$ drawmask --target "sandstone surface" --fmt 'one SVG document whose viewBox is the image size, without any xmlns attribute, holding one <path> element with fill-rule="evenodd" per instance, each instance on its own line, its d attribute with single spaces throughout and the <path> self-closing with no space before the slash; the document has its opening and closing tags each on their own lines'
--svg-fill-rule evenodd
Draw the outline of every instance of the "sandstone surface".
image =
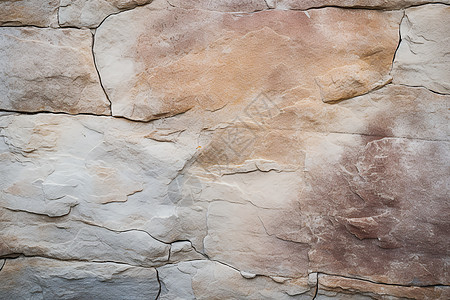
<svg viewBox="0 0 450 300">
<path fill-rule="evenodd" d="M 381 9 L 396 9 L 403 8 L 425 4 L 432 3 L 441 3 L 450 4 L 450 1 L 446 0 L 276 0 L 276 9 L 298 9 L 302 10 L 314 8 L 318 8 L 330 6 L 346 7 L 351 8 L 367 8 L 372 9 L 376 8 Z"/>
<path fill-rule="evenodd" d="M 64 27 L 68 26 L 96 28 L 104 19 L 110 15 L 115 14 L 121 11 L 126 10 L 152 2 L 152 0 L 61 0 L 60 3 L 58 16 L 60 25 Z"/>
<path fill-rule="evenodd" d="M 450 297 L 450 288 L 438 286 L 434 287 L 400 286 L 387 285 L 366 281 L 335 276 L 323 275 L 319 275 L 318 281 L 319 283 L 319 290 L 316 299 L 399 299 L 446 299 Z"/>
<path fill-rule="evenodd" d="M 59 0 L 2 0 L 0 3 L 0 26 L 16 26 L 31 25 L 41 27 L 58 27 L 58 16 Z"/>
<path fill-rule="evenodd" d="M 36 19 L 38 5 L 32 1 L 5 1 L 6 13 L 0 17 L 0 299 L 6 299 L 381 299 L 448 299 L 450 295 L 449 255 L 450 243 L 449 169 L 450 145 L 448 77 L 448 0 L 438 4 L 419 0 L 379 1 L 264 1 L 92 0 L 60 1 L 59 24 L 50 10 Z"/>
<path fill-rule="evenodd" d="M 74 114 L 81 113 L 110 114 L 110 104 L 101 86 L 92 55 L 92 34 L 87 30 L 61 29 L 63 30 L 32 28 L 0 28 L 0 109 L 13 111 L 34 112 L 44 111 L 63 112 Z"/>
<path fill-rule="evenodd" d="M 395 83 L 413 86 L 423 86 L 437 93 L 450 94 L 450 60 L 449 56 L 450 42 L 450 5 L 437 4 L 411 8 L 406 10 L 405 15 L 401 24 L 401 40 L 394 64 L 393 73 L 395 77 Z"/>
<path fill-rule="evenodd" d="M 7 261 L 0 273 L 1 284 L 0 295 L 2 299 L 108 299 L 154 299 L 158 295 L 159 285 L 155 269 L 129 266 L 113 263 L 65 262 L 42 258 L 31 258 L 22 257 Z"/>
<path fill-rule="evenodd" d="M 274 8 L 273 3 L 271 6 L 270 1 L 262 0 L 218 0 L 214 1 L 204 0 L 169 0 L 168 3 L 172 6 L 187 9 L 200 9 L 216 11 L 231 12 L 248 12 L 259 11 L 270 8 L 268 7 Z"/>
<path fill-rule="evenodd" d="M 317 99 L 327 102 L 339 101 L 363 94 L 388 83 L 391 79 L 389 74 L 398 39 L 398 24 L 402 15 L 396 12 L 365 11 L 330 8 L 310 12 L 280 11 L 267 11 L 250 14 L 239 14 L 223 13 L 200 10 L 186 10 L 175 8 L 157 9 L 147 6 L 109 17 L 96 32 L 94 50 L 100 73 L 107 93 L 112 103 L 113 116 L 122 116 L 135 120 L 150 120 L 182 113 L 194 108 L 206 110 L 216 110 L 228 105 L 241 109 L 264 90 L 274 99 L 289 97 Z M 134 20 L 135 28 L 131 34 L 126 25 L 130 19 Z M 365 24 L 360 27 L 353 24 Z"/>
</svg>

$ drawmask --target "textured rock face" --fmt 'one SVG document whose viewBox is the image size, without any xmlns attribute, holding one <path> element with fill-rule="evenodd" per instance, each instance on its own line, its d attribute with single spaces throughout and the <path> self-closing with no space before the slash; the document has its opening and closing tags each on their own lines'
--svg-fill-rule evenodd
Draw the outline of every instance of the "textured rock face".
<svg viewBox="0 0 450 300">
<path fill-rule="evenodd" d="M 324 275 L 320 275 L 318 279 L 319 287 L 318 293 L 315 299 L 384 299 L 388 297 L 390 299 L 448 299 L 450 296 L 450 290 L 440 286 L 432 287 L 400 286 L 379 285 L 372 282 L 335 276 Z"/>
<path fill-rule="evenodd" d="M 264 0 L 220 0 L 216 1 L 200 0 L 189 0 L 185 1 L 181 0 L 172 0 L 168 1 L 171 6 L 187 9 L 191 9 L 194 8 L 199 9 L 203 9 L 215 11 L 232 12 L 250 12 L 263 10 L 269 7 L 275 7 Z"/>
<path fill-rule="evenodd" d="M 281 9 L 302 9 L 319 8 L 329 6 L 349 7 L 366 8 L 383 8 L 396 9 L 408 7 L 416 5 L 424 4 L 429 3 L 442 3 L 449 4 L 450 2 L 447 0 L 380 0 L 276 0 L 276 8 Z"/>
<path fill-rule="evenodd" d="M 123 10 L 131 9 L 137 6 L 143 5 L 152 2 L 152 0 L 60 0 L 59 17 L 59 23 L 63 26 L 88 27 L 96 27 L 108 16 L 119 12 Z"/>
<path fill-rule="evenodd" d="M 181 113 L 198 106 L 207 110 L 214 110 L 227 105 L 234 106 L 250 101 L 262 90 L 267 89 L 273 97 L 288 97 L 300 94 L 303 98 L 321 99 L 325 102 L 338 101 L 364 93 L 390 82 L 389 72 L 397 44 L 398 26 L 401 14 L 393 12 L 348 11 L 340 9 L 330 8 L 307 13 L 279 11 L 262 12 L 248 15 L 228 14 L 198 10 L 166 9 L 154 11 L 151 6 L 110 17 L 98 30 L 94 49 L 105 88 L 112 102 L 113 116 L 122 116 L 136 120 L 149 120 Z M 131 19 L 135 20 L 136 28 L 131 34 L 125 25 Z M 361 22 L 367 26 L 354 27 Z"/>
<path fill-rule="evenodd" d="M 0 28 L 0 56 L 1 60 L 0 67 L 0 109 L 31 112 L 45 111 L 77 113 L 109 114 L 109 101 L 103 91 L 95 68 L 91 50 L 92 40 L 91 32 L 84 30 L 78 30 L 66 29 L 60 30 L 29 28 Z"/>
<path fill-rule="evenodd" d="M 249 274 L 242 273 L 228 266 L 216 262 L 206 261 L 191 261 L 172 265 L 165 266 L 159 269 L 162 287 L 160 299 L 293 299 L 311 299 L 315 292 L 315 281 L 313 277 L 311 281 L 306 278 L 298 279 L 259 277 Z"/>
<path fill-rule="evenodd" d="M 448 5 L 405 1 L 87 1 L 60 1 L 59 18 L 60 29 L 56 23 L 33 24 L 33 18 L 17 17 L 9 5 L 0 34 L 0 299 L 410 299 L 446 299 L 450 297 L 449 255 L 450 243 L 449 170 L 450 152 L 448 63 Z M 51 14 L 37 14 L 32 0 L 20 8 L 42 20 Z"/>
<path fill-rule="evenodd" d="M 155 269 L 126 266 L 119 264 L 107 263 L 64 262 L 41 258 L 19 258 L 11 261 L 4 265 L 0 275 L 2 286 L 1 295 L 3 299 L 36 299 L 110 299 L 114 297 L 118 299 L 153 299 L 158 295 L 159 286 Z"/>
<path fill-rule="evenodd" d="M 440 93 L 450 93 L 450 59 L 448 50 L 450 49 L 450 6 L 437 4 L 407 9 L 405 17 L 402 22 L 401 27 L 402 42 L 400 44 L 397 56 L 394 63 L 395 82 L 401 84 L 412 86 L 424 86 L 433 91 Z"/>
<path fill-rule="evenodd" d="M 59 0 L 4 0 L 0 2 L 0 25 L 5 26 L 11 26 L 32 25 L 42 27 L 58 27 L 58 14 Z"/>
</svg>

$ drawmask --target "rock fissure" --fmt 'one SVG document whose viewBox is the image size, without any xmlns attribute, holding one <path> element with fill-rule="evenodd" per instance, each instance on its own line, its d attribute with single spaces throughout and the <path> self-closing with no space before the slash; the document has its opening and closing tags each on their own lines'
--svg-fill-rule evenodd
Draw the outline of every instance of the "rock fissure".
<svg viewBox="0 0 450 300">
<path fill-rule="evenodd" d="M 450 74 L 448 65 L 450 0 L 342 0 L 217 0 L 47 0 L 0 0 L 0 298 L 103 299 L 109 295 L 122 299 L 321 299 L 328 298 L 450 299 L 448 280 L 448 190 Z"/>
</svg>

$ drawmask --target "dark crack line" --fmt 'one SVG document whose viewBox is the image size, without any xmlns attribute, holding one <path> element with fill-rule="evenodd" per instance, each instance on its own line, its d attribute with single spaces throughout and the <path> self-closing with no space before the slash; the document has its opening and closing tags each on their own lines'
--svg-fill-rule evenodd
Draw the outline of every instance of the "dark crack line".
<svg viewBox="0 0 450 300">
<path fill-rule="evenodd" d="M 60 8 L 63 7 L 68 7 L 66 6 L 62 6 L 61 4 L 61 0 L 58 1 L 58 6 L 56 10 L 57 23 L 59 27 L 61 27 L 60 18 Z"/>
<path fill-rule="evenodd" d="M 406 11 L 403 11 L 403 15 L 400 21 L 398 30 L 398 34 L 399 38 L 396 50 L 395 49 L 394 55 L 392 60 L 391 69 L 389 73 L 393 78 L 392 74 L 394 67 L 394 63 L 396 59 L 398 52 L 402 42 L 401 28 L 403 21 L 406 16 Z"/>
<path fill-rule="evenodd" d="M 355 277 L 343 275 L 327 273 L 318 271 L 318 278 L 320 277 L 319 275 L 321 274 L 323 275 L 339 277 L 353 280 L 362 281 L 374 284 L 398 287 L 410 287 L 412 288 L 417 287 L 428 288 L 439 287 L 443 287 L 445 288 L 450 287 L 450 285 L 442 284 L 436 284 L 422 285 L 406 284 L 390 283 L 373 281 L 373 280 Z"/>
<path fill-rule="evenodd" d="M 187 240 L 176 240 L 170 243 L 171 247 L 173 243 L 182 242 L 189 242 L 193 250 L 198 254 L 202 256 L 207 260 L 210 260 L 209 256 L 204 253 L 201 252 L 197 250 L 197 249 L 190 240 L 186 239 Z"/>
<path fill-rule="evenodd" d="M 333 5 L 329 5 L 315 6 L 303 9 L 298 9 L 292 8 L 286 10 L 297 11 L 302 11 L 302 12 L 310 10 L 315 10 L 329 8 L 338 8 L 340 9 L 359 10 L 384 11 L 388 12 L 393 11 L 401 11 L 410 8 L 423 6 L 427 5 L 440 4 L 444 5 L 449 6 L 449 4 L 441 2 L 424 2 L 426 3 L 414 4 L 407 6 L 394 7 L 366 6 L 361 5 L 361 6 L 355 5 L 357 6 L 347 6 Z"/>
<path fill-rule="evenodd" d="M 0 272 L 2 270 L 6 263 L 6 258 L 5 260 L 4 258 L 2 263 L 0 263 Z"/>
<path fill-rule="evenodd" d="M 7 260 L 12 260 L 20 258 L 40 258 L 54 260 L 64 262 L 70 262 L 74 263 L 77 262 L 86 263 L 105 264 L 109 263 L 121 265 L 131 267 L 143 268 L 148 269 L 156 269 L 156 266 L 153 267 L 140 265 L 136 265 L 128 263 L 111 260 L 93 260 L 78 258 L 61 258 L 44 255 L 30 255 L 22 253 L 11 253 L 13 254 L 9 254 L 6 256 L 1 256 L 0 259 L 4 259 L 5 261 L 5 265 Z"/>
<path fill-rule="evenodd" d="M 41 26 L 28 24 L 25 24 L 21 25 L 16 25 L 18 26 L 10 25 L 6 25 L 4 26 L 0 25 L 0 28 L 16 28 L 14 29 L 21 28 L 26 28 L 45 29 L 59 30 L 72 29 L 81 30 L 85 31 L 89 29 L 85 28 L 81 28 L 72 26 L 59 27 L 43 26 Z M 59 25 L 59 20 L 58 23 Z"/>
<path fill-rule="evenodd" d="M 13 113 L 25 115 L 35 115 L 50 114 L 57 115 L 78 116 L 78 115 L 85 116 L 106 117 L 112 117 L 111 115 L 105 114 L 97 114 L 85 112 L 76 113 L 62 112 L 58 112 L 46 111 L 46 110 L 30 112 L 28 111 L 21 111 L 5 109 L 1 108 L 0 111 L 1 112 L 9 113 Z M 119 117 L 113 117 L 116 118 L 121 118 Z"/>
<path fill-rule="evenodd" d="M 428 88 L 424 86 L 415 85 L 411 85 L 400 83 L 396 83 L 396 85 L 398 85 L 411 88 L 421 88 L 425 89 L 430 92 L 441 96 L 449 96 L 450 94 L 450 93 L 444 93 L 435 91 Z"/>
<path fill-rule="evenodd" d="M 160 295 L 161 295 L 162 287 L 161 281 L 159 276 L 159 272 L 157 268 L 155 268 L 157 281 L 158 281 L 159 287 L 158 293 L 155 299 L 155 300 L 159 299 Z"/>
<path fill-rule="evenodd" d="M 108 114 L 98 114 L 85 112 L 75 113 L 64 112 L 60 111 L 56 112 L 43 110 L 41 111 L 36 111 L 32 112 L 26 111 L 21 111 L 5 109 L 0 108 L 0 112 L 23 115 L 62 115 L 74 117 L 79 116 L 86 116 L 101 117 L 124 120 L 129 122 L 138 123 L 150 124 L 159 120 L 161 119 L 155 119 L 147 121 L 141 120 L 136 120 L 132 119 L 122 116 L 115 116 Z"/>
<path fill-rule="evenodd" d="M 3 208 L 12 212 L 20 212 L 33 214 L 35 215 L 47 217 L 52 219 L 63 218 L 69 215 L 74 207 L 80 204 L 78 203 L 71 206 L 69 206 L 68 212 L 65 213 L 60 215 L 53 215 L 53 216 L 46 213 L 40 212 L 34 212 L 23 209 L 18 209 L 6 207 L 3 207 Z"/>
<path fill-rule="evenodd" d="M 313 300 L 315 300 L 317 298 L 319 289 L 319 273 L 316 273 L 316 279 L 315 290 L 314 295 L 312 299 Z"/>
<path fill-rule="evenodd" d="M 92 35 L 92 39 L 91 50 L 93 61 L 94 66 L 99 80 L 99 83 L 104 93 L 106 98 L 109 102 L 110 114 L 112 117 L 112 102 L 110 99 L 108 94 L 107 93 L 104 85 L 102 79 L 97 63 L 95 54 L 94 50 L 95 42 L 95 33 L 91 33 Z"/>
<path fill-rule="evenodd" d="M 163 244 L 169 245 L 170 247 L 171 243 L 167 242 L 164 242 L 164 241 L 154 237 L 148 232 L 144 230 L 140 229 L 133 229 L 119 230 L 115 230 L 101 225 L 86 221 L 87 220 L 76 220 L 79 222 L 95 227 L 100 228 L 116 233 L 123 233 L 136 231 L 141 232 L 146 234 L 153 239 Z"/>
<path fill-rule="evenodd" d="M 238 12 L 232 11 L 222 11 L 200 8 L 180 8 L 167 1 L 168 7 L 190 10 L 202 10 L 220 13 L 237 14 L 251 14 L 270 10 L 289 11 L 299 11 L 304 12 L 310 10 L 315 10 L 329 8 L 335 8 L 351 10 L 362 10 L 385 11 L 401 11 L 410 8 L 436 4 L 448 6 L 450 5 L 448 3 L 440 2 L 428 2 L 395 8 L 372 7 L 368 6 L 347 6 L 331 5 L 315 6 L 303 9 L 297 9 L 293 8 L 282 10 L 277 8 L 278 4 L 279 3 L 275 2 L 275 7 L 271 8 L 267 2 L 267 0 L 263 0 L 267 8 L 259 10 Z M 41 29 L 54 29 L 58 30 L 69 29 L 77 29 L 81 30 L 92 29 L 98 29 L 109 17 L 133 10 L 140 7 L 150 6 L 154 3 L 152 2 L 136 6 L 128 9 L 120 9 L 116 12 L 108 15 L 96 26 L 88 27 L 80 27 L 68 25 L 61 25 L 60 21 L 59 12 L 61 6 L 59 4 L 57 11 L 57 23 L 59 27 L 33 25 L 27 24 L 14 25 L 8 24 L 4 25 L 0 25 L 0 28 L 22 28 L 29 27 Z M 160 9 L 164 11 L 164 8 Z"/>
</svg>

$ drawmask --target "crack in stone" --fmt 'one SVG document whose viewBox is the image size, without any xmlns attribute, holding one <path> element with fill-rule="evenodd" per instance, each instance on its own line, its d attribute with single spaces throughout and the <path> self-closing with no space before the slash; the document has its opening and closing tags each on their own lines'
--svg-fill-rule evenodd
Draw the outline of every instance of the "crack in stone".
<svg viewBox="0 0 450 300">
<path fill-rule="evenodd" d="M 94 51 L 95 37 L 95 33 L 92 33 L 91 31 L 92 37 L 91 50 L 93 61 L 94 66 L 99 80 L 99 83 L 104 93 L 106 98 L 109 102 L 110 115 L 112 116 L 112 102 L 109 97 L 104 86 L 97 64 L 95 55 Z"/>
<path fill-rule="evenodd" d="M 413 4 L 408 6 L 402 7 L 395 9 L 389 9 L 380 7 L 360 6 L 347 6 L 331 5 L 327 5 L 312 7 L 305 9 L 282 9 L 289 11 L 304 11 L 321 9 L 330 8 L 336 8 L 354 10 L 370 10 L 393 11 L 399 11 L 415 7 L 438 4 L 443 5 L 449 6 L 449 3 L 439 2 L 428 2 L 424 3 L 418 4 Z M 174 8 L 178 8 L 188 10 L 202 10 L 221 13 L 243 14 L 241 13 L 251 14 L 269 10 L 282 10 L 277 8 L 277 1 L 275 1 L 275 7 L 271 8 L 267 1 L 268 0 L 263 0 L 267 8 L 260 10 L 256 10 L 252 12 L 219 11 L 201 8 L 184 8 L 178 7 L 174 5 L 168 0 L 166 2 L 168 6 Z M 9 24 L 4 25 L 0 25 L 0 27 L 5 28 L 15 28 L 28 27 L 44 29 L 45 28 L 55 29 L 58 30 L 70 28 L 75 29 L 81 29 L 84 27 L 70 26 L 62 26 L 60 22 L 59 12 L 61 7 L 66 7 L 64 6 L 58 5 L 57 14 L 58 23 L 59 27 L 43 26 L 22 24 L 16 26 Z M 89 29 L 97 29 L 110 17 L 124 12 L 131 11 L 137 8 L 142 7 L 148 6 L 152 5 L 154 1 L 152 2 L 135 6 L 135 7 L 128 9 L 119 9 L 119 11 L 108 15 L 100 22 L 98 26 L 89 27 Z"/>
<path fill-rule="evenodd" d="M 43 29 L 62 30 L 67 29 L 71 29 L 84 30 L 84 29 L 77 27 L 72 26 L 58 27 L 52 27 L 33 25 L 29 25 L 23 24 L 15 26 L 14 25 L 10 25 L 6 24 L 8 25 L 0 25 L 0 28 L 16 28 L 14 29 L 21 28 L 30 28 Z"/>
<path fill-rule="evenodd" d="M 69 28 L 80 29 L 85 28 L 94 29 L 98 29 L 104 22 L 107 19 L 111 16 L 120 14 L 121 13 L 133 10 L 139 7 L 142 7 L 150 5 L 155 1 L 151 1 L 151 2 L 143 4 L 138 4 L 135 6 L 131 8 L 126 9 L 122 9 L 115 7 L 119 10 L 117 12 L 113 13 L 110 14 L 105 17 L 104 18 L 97 26 L 87 27 L 67 26 L 66 25 L 62 26 L 60 22 L 59 13 L 61 7 L 68 7 L 59 5 L 58 8 L 58 24 L 60 27 L 61 28 Z"/>
<path fill-rule="evenodd" d="M 3 261 L 0 265 L 0 272 L 6 264 L 8 260 L 13 260 L 19 258 L 42 258 L 64 262 L 80 262 L 102 264 L 110 263 L 132 267 L 136 267 L 155 270 L 157 279 L 159 286 L 159 291 L 156 300 L 161 296 L 162 284 L 159 275 L 158 268 L 166 266 L 175 265 L 185 262 L 194 262 L 209 261 L 217 263 L 232 269 L 238 272 L 242 275 L 242 271 L 235 267 L 227 263 L 219 261 L 220 260 L 211 259 L 205 255 L 205 259 L 200 259 L 186 260 L 175 263 L 168 263 L 158 267 L 149 267 L 138 265 L 134 265 L 122 262 L 112 261 L 82 260 L 84 259 L 65 259 L 50 257 L 43 255 L 26 255 L 18 252 L 15 256 L 2 257 Z M 379 282 L 367 279 L 360 278 L 343 275 L 327 273 L 318 271 L 320 272 L 310 272 L 304 277 L 288 277 L 271 275 L 261 274 L 254 274 L 252 275 L 269 278 L 278 283 L 273 277 L 279 277 L 288 280 L 299 278 L 311 277 L 311 275 L 316 275 L 315 292 L 312 300 L 317 298 L 319 290 L 319 283 L 320 275 L 332 276 L 337 277 L 366 282 L 379 285 L 402 287 L 415 287 L 430 288 L 437 287 L 448 288 L 450 285 L 442 284 L 420 285 L 413 285 Z"/>
<path fill-rule="evenodd" d="M 423 88 L 432 93 L 439 95 L 446 96 L 450 95 L 450 93 L 443 93 L 435 91 L 432 90 L 424 86 L 409 85 L 400 83 L 395 84 L 397 85 L 413 88 Z"/>
<path fill-rule="evenodd" d="M 402 18 L 400 20 L 398 31 L 399 40 L 397 46 L 396 51 L 395 49 L 394 55 L 392 60 L 391 69 L 389 73 L 392 77 L 393 78 L 392 72 L 394 67 L 394 63 L 398 53 L 402 40 L 401 29 L 401 25 L 405 17 L 407 18 L 406 12 L 404 9 Z"/>
<path fill-rule="evenodd" d="M 28 111 L 21 111 L 11 110 L 0 108 L 0 112 L 16 114 L 29 115 L 39 115 L 50 114 L 57 115 L 78 116 L 78 115 L 85 116 L 106 117 L 112 117 L 114 116 L 108 115 L 97 114 L 91 113 L 76 113 L 60 112 L 46 111 L 46 110 L 30 112 Z M 123 119 L 124 118 L 118 117 L 114 117 L 115 118 L 119 118 Z M 135 121 L 138 122 L 140 121 Z"/>
<path fill-rule="evenodd" d="M 10 255 L 0 257 L 0 259 L 4 259 L 6 265 L 6 260 L 12 260 L 23 257 L 26 258 L 42 258 L 59 261 L 64 262 L 75 262 L 94 263 L 103 264 L 110 263 L 127 266 L 130 267 L 136 267 L 148 269 L 156 269 L 156 267 L 151 267 L 140 265 L 135 265 L 123 262 L 116 261 L 112 260 L 92 260 L 77 258 L 79 259 L 67 259 L 54 257 L 43 255 L 27 255 L 23 253 L 16 253 L 12 254 L 8 254 Z"/>
<path fill-rule="evenodd" d="M 34 212 L 23 209 L 15 209 L 7 207 L 3 207 L 3 208 L 12 212 L 22 212 L 36 215 L 41 216 L 47 217 L 53 219 L 62 218 L 68 216 L 71 212 L 73 207 L 74 207 L 80 204 L 78 203 L 77 203 L 72 206 L 69 206 L 69 208 L 68 212 L 60 215 L 57 215 L 53 216 L 46 213 L 42 213 Z M 62 198 L 65 197 L 64 195 Z"/>
<path fill-rule="evenodd" d="M 159 288 L 158 293 L 155 299 L 155 300 L 159 299 L 160 295 L 161 295 L 162 287 L 161 280 L 160 282 L 159 272 L 157 268 L 155 268 L 156 274 L 156 278 L 158 282 Z"/>
<path fill-rule="evenodd" d="M 404 6 L 397 8 L 385 8 L 378 6 L 362 6 L 364 5 L 358 6 L 359 5 L 351 6 L 329 5 L 325 5 L 307 8 L 308 9 L 288 9 L 286 10 L 299 11 L 304 11 L 320 9 L 331 8 L 347 9 L 356 10 L 363 10 L 384 11 L 388 12 L 393 11 L 401 11 L 410 8 L 414 7 L 418 7 L 427 5 L 440 4 L 448 6 L 450 5 L 448 3 L 438 2 L 425 2 L 427 3 L 416 4 L 412 4 L 408 6 Z"/>
<path fill-rule="evenodd" d="M 153 239 L 159 242 L 167 245 L 171 245 L 171 243 L 167 242 L 165 242 L 155 237 L 148 232 L 144 230 L 140 229 L 132 229 L 120 230 L 116 230 L 97 224 L 84 220 L 78 220 L 78 221 L 87 225 L 88 225 L 100 228 L 105 229 L 112 232 L 119 233 L 123 233 L 137 231 L 142 232 L 146 234 Z"/>
<path fill-rule="evenodd" d="M 313 297 L 312 300 L 315 300 L 318 294 L 319 288 L 319 273 L 316 273 L 316 277 L 315 280 L 316 278 L 315 288 L 315 292 Z M 314 273 L 309 273 L 312 274 Z"/>
<path fill-rule="evenodd" d="M 63 115 L 75 117 L 78 116 L 89 116 L 100 117 L 125 120 L 131 122 L 150 124 L 157 121 L 156 119 L 147 121 L 130 119 L 122 116 L 102 115 L 95 114 L 91 113 L 78 113 L 74 114 L 63 112 L 40 111 L 34 112 L 17 111 L 4 109 L 0 109 L 0 113 L 4 112 L 5 113 L 28 115 Z M 410 140 L 436 142 L 450 142 L 450 140 L 421 138 L 417 137 L 399 136 L 391 135 L 393 136 L 371 134 L 367 133 L 348 132 L 330 131 L 303 131 L 302 132 L 312 134 L 316 133 L 319 134 L 336 134 L 355 135 L 359 136 L 381 138 L 379 139 L 386 138 L 405 139 Z M 193 156 L 192 159 L 193 159 L 192 163 L 196 161 Z M 6 114 L 4 115 L 0 115 L 0 117 L 5 116 L 9 116 Z M 270 128 L 276 130 L 281 130 L 276 128 Z M 259 170 L 254 170 L 250 172 L 255 172 Z M 423 86 L 418 88 L 424 88 Z M 209 130 L 208 128 L 203 130 Z M 243 173 L 242 171 L 237 173 Z"/>
<path fill-rule="evenodd" d="M 390 283 L 374 281 L 374 280 L 367 279 L 355 277 L 344 275 L 327 273 L 318 271 L 318 275 L 322 274 L 323 275 L 339 277 L 353 280 L 362 281 L 374 284 L 381 285 L 391 286 L 400 287 L 424 287 L 422 288 L 431 287 L 450 287 L 450 285 L 442 284 L 434 284 L 424 285 L 406 284 Z"/>
<path fill-rule="evenodd" d="M 6 263 L 6 259 L 3 259 L 0 263 L 0 272 L 2 270 Z"/>
</svg>

